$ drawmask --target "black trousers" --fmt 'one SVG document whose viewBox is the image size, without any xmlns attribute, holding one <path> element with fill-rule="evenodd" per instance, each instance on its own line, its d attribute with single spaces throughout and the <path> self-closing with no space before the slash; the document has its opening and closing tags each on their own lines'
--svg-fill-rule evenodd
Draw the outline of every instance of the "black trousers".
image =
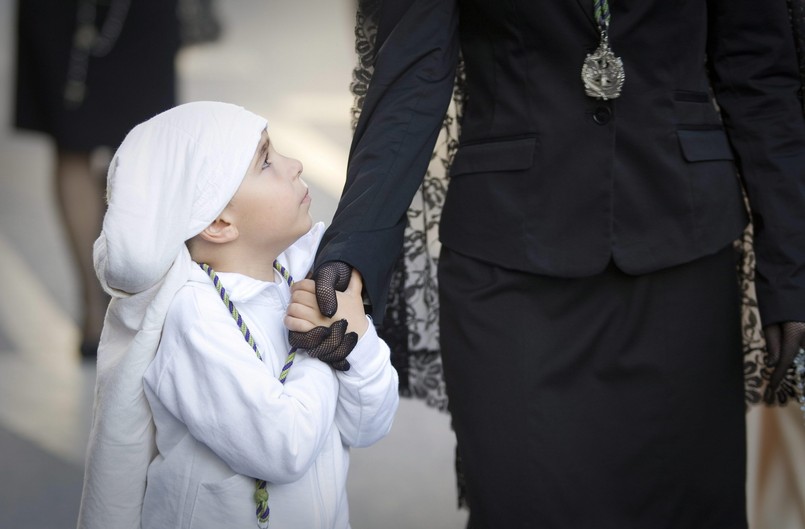
<svg viewBox="0 0 805 529">
<path fill-rule="evenodd" d="M 450 407 L 467 484 L 471 528 L 608 529 L 745 528 L 745 411 L 735 251 L 730 248 L 688 264 L 640 276 L 628 276 L 612 266 L 598 276 L 574 279 L 553 278 L 504 269 L 443 249 L 439 267 L 442 355 Z"/>
</svg>

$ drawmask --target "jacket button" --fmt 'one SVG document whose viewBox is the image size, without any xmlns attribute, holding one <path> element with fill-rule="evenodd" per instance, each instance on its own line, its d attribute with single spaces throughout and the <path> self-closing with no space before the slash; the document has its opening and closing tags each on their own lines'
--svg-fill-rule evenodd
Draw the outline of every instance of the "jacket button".
<svg viewBox="0 0 805 529">
<path fill-rule="evenodd" d="M 608 123 L 611 119 L 612 115 L 612 111 L 609 107 L 603 106 L 599 106 L 594 110 L 593 115 L 593 120 L 596 124 L 600 125 L 604 125 Z"/>
</svg>

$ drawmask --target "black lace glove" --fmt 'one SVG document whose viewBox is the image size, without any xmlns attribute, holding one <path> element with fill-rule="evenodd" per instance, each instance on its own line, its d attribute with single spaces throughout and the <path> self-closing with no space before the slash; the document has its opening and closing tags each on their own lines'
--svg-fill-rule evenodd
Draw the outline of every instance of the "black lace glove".
<svg viewBox="0 0 805 529">
<path fill-rule="evenodd" d="M 306 350 L 309 356 L 316 358 L 328 364 L 334 369 L 341 371 L 349 371 L 350 365 L 346 358 L 358 342 L 358 335 L 354 332 L 346 333 L 348 323 L 345 318 L 334 323 L 329 327 L 320 326 L 306 332 L 289 331 L 289 343 L 294 347 Z"/>
<path fill-rule="evenodd" d="M 331 317 L 336 313 L 338 305 L 335 291 L 339 291 L 343 292 L 349 284 L 352 270 L 350 265 L 341 261 L 329 261 L 319 266 L 314 272 L 312 277 L 316 286 L 316 297 L 321 313 L 327 317 Z"/>
<path fill-rule="evenodd" d="M 764 400 L 769 404 L 773 403 L 778 388 L 785 377 L 800 349 L 805 346 L 805 322 L 786 322 L 766 326 L 763 330 L 768 352 L 767 365 L 775 367 L 764 395 Z"/>
<path fill-rule="evenodd" d="M 289 341 L 292 346 L 307 350 L 309 355 L 331 365 L 334 369 L 344 371 L 348 370 L 351 364 L 345 359 L 358 342 L 358 336 L 355 332 L 346 333 L 348 320 L 340 320 L 327 327 L 320 326 L 306 332 L 289 331 Z M 352 271 L 352 267 L 346 263 L 339 261 L 329 261 L 318 267 L 314 272 L 312 278 L 315 284 L 316 301 L 322 314 L 327 317 L 332 317 L 336 312 L 338 307 L 336 291 L 345 291 L 349 284 Z"/>
</svg>

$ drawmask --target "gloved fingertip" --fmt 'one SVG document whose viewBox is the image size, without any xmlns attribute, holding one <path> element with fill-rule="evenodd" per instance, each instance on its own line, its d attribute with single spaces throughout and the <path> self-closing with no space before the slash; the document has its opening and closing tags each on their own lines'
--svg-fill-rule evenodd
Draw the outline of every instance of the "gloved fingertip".
<svg viewBox="0 0 805 529">
<path fill-rule="evenodd" d="M 337 302 L 332 303 L 323 305 L 321 303 L 320 305 L 321 314 L 328 318 L 332 318 L 337 311 Z"/>
<path fill-rule="evenodd" d="M 350 363 L 346 360 L 345 359 L 340 361 L 332 363 L 331 365 L 333 369 L 344 372 L 348 371 L 351 367 Z"/>
<path fill-rule="evenodd" d="M 766 388 L 764 392 L 764 396 L 763 398 L 764 402 L 768 405 L 770 405 L 774 404 L 775 398 L 775 392 L 772 388 L 771 384 L 769 384 Z"/>
<path fill-rule="evenodd" d="M 348 332 L 344 337 L 343 341 L 345 349 L 349 352 L 357 345 L 358 340 L 358 336 L 356 332 Z"/>
</svg>

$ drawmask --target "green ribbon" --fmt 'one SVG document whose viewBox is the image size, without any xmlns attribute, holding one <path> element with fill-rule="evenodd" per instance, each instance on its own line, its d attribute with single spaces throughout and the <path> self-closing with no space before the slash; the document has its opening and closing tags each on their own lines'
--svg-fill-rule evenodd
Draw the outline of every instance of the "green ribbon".
<svg viewBox="0 0 805 529">
<path fill-rule="evenodd" d="M 599 27 L 603 30 L 605 30 L 609 27 L 611 16 L 608 0 L 594 0 L 594 15 Z"/>
</svg>

